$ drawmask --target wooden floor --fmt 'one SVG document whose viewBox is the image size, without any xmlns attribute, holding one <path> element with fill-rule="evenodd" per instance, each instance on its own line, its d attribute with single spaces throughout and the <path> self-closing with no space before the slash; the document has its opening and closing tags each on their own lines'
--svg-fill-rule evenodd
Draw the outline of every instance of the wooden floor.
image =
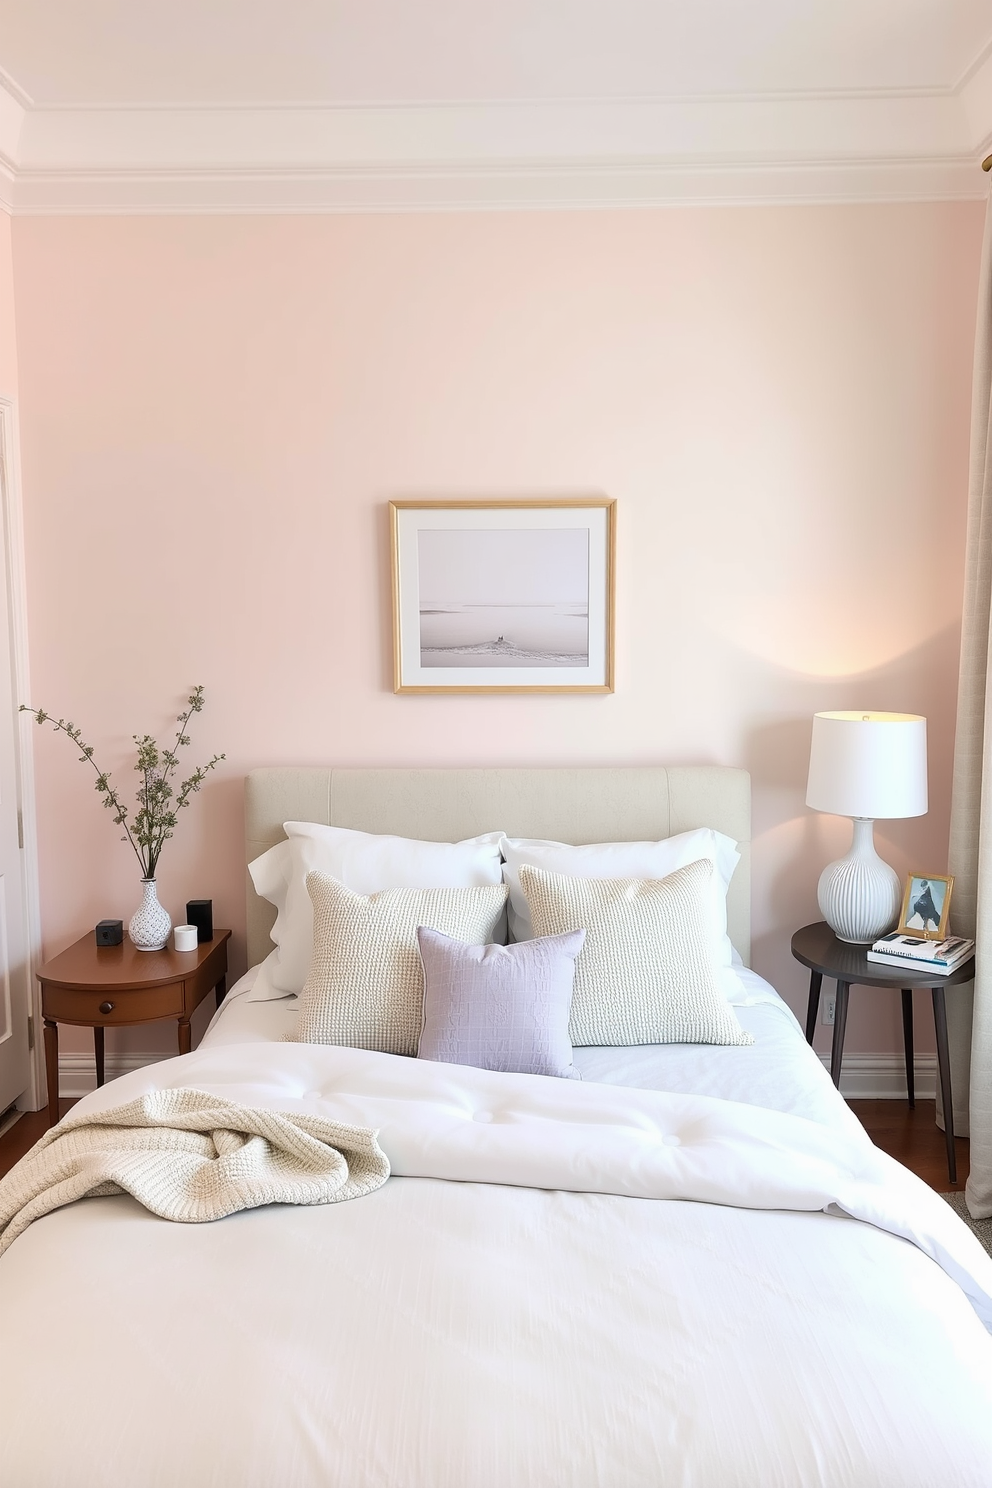
<svg viewBox="0 0 992 1488">
<path fill-rule="evenodd" d="M 957 1181 L 954 1185 L 948 1179 L 945 1133 L 935 1123 L 935 1101 L 918 1100 L 913 1111 L 905 1100 L 851 1100 L 849 1104 L 877 1146 L 901 1162 L 939 1192 L 963 1192 L 969 1172 L 969 1142 L 961 1138 L 955 1138 Z"/>
<path fill-rule="evenodd" d="M 47 1110 L 23 1113 L 0 1137 L 0 1176 L 6 1173 L 34 1144 L 48 1128 Z M 65 1115 L 75 1102 L 71 1100 L 61 1100 L 60 1105 L 60 1115 Z"/>
<path fill-rule="evenodd" d="M 878 1146 L 904 1164 L 939 1192 L 963 1191 L 969 1168 L 969 1143 L 963 1139 L 956 1139 L 958 1182 L 954 1186 L 948 1180 L 944 1134 L 935 1125 L 934 1101 L 919 1101 L 912 1112 L 904 1100 L 859 1100 L 850 1102 L 851 1107 Z M 8 1171 L 47 1129 L 47 1111 L 23 1114 L 0 1138 L 0 1175 Z M 60 1114 L 64 1115 L 74 1102 L 64 1099 L 60 1104 Z"/>
</svg>

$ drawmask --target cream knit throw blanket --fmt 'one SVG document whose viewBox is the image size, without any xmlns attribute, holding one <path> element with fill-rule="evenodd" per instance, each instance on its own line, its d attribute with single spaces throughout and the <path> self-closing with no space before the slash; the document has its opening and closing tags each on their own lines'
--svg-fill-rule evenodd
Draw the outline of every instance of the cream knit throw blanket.
<svg viewBox="0 0 992 1488">
<path fill-rule="evenodd" d="M 64 1117 L 0 1181 L 0 1255 L 33 1220 L 83 1197 L 128 1193 L 160 1217 L 189 1224 L 212 1221 L 244 1209 L 278 1202 L 302 1205 L 328 1204 L 371 1193 L 389 1178 L 389 1164 L 372 1130 L 304 1114 L 289 1116 L 241 1105 L 189 1088 L 156 1090 L 115 1109 Z"/>
</svg>

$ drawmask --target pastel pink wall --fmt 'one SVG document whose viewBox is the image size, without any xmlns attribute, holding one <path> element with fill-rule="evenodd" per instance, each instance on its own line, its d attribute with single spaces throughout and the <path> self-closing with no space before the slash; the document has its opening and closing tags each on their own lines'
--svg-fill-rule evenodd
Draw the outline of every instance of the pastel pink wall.
<svg viewBox="0 0 992 1488">
<path fill-rule="evenodd" d="M 0 209 L 0 395 L 13 398 L 17 390 L 17 374 L 11 231 L 11 220 L 7 213 Z"/>
<path fill-rule="evenodd" d="M 809 814 L 802 803 L 811 714 L 818 708 L 865 706 L 923 712 L 930 720 L 932 807 L 926 819 L 884 825 L 882 846 L 896 866 L 944 867 L 961 593 L 971 358 L 983 210 L 972 204 L 363 217 L 17 219 L 13 225 L 34 702 L 73 718 L 111 766 L 124 765 L 131 733 L 163 730 L 191 682 L 208 688 L 190 759 L 226 749 L 228 762 L 187 814 L 161 862 L 162 897 L 175 912 L 189 895 L 214 897 L 218 922 L 236 926 L 243 961 L 242 775 L 258 763 L 404 764 L 718 762 L 746 766 L 754 776 L 754 963 L 799 1007 L 806 980 L 788 953 L 791 930 L 816 916 L 815 878 L 850 833 L 846 824 Z M 592 492 L 619 500 L 617 693 L 609 697 L 395 697 L 391 691 L 386 503 L 391 497 Z M 128 916 L 137 901 L 136 870 L 65 739 L 36 737 L 45 949 L 53 953 L 104 915 Z M 848 1049 L 881 1052 L 901 1047 L 896 1000 L 864 994 L 853 1003 Z M 117 1047 L 150 1048 L 150 1033 L 123 1034 Z"/>
</svg>

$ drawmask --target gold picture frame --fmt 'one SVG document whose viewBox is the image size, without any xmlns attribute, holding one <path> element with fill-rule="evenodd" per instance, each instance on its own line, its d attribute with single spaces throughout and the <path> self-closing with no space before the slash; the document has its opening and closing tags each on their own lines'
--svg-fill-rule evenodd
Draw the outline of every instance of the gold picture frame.
<svg viewBox="0 0 992 1488">
<path fill-rule="evenodd" d="M 907 877 L 897 933 L 918 939 L 938 941 L 947 938 L 950 905 L 954 876 L 911 872 Z M 931 922 L 935 922 L 935 929 L 926 928 Z"/>
<path fill-rule="evenodd" d="M 611 693 L 614 689 L 614 638 L 616 501 L 602 496 L 547 498 L 390 501 L 394 663 L 395 693 Z"/>
</svg>

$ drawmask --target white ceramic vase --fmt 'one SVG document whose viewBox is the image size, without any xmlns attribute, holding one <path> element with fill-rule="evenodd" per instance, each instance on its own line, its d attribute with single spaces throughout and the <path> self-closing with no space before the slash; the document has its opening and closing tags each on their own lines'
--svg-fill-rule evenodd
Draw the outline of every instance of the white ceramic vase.
<svg viewBox="0 0 992 1488">
<path fill-rule="evenodd" d="M 878 856 L 873 844 L 873 821 L 866 819 L 854 818 L 852 847 L 845 856 L 825 868 L 819 880 L 817 893 L 820 910 L 839 940 L 858 945 L 869 944 L 895 927 L 901 904 L 901 881 L 893 868 Z"/>
<path fill-rule="evenodd" d="M 157 896 L 157 884 L 155 878 L 142 878 L 143 895 L 141 904 L 130 920 L 128 930 L 129 936 L 136 949 L 151 951 L 166 947 L 172 924 L 171 917 L 160 903 Z"/>
</svg>

